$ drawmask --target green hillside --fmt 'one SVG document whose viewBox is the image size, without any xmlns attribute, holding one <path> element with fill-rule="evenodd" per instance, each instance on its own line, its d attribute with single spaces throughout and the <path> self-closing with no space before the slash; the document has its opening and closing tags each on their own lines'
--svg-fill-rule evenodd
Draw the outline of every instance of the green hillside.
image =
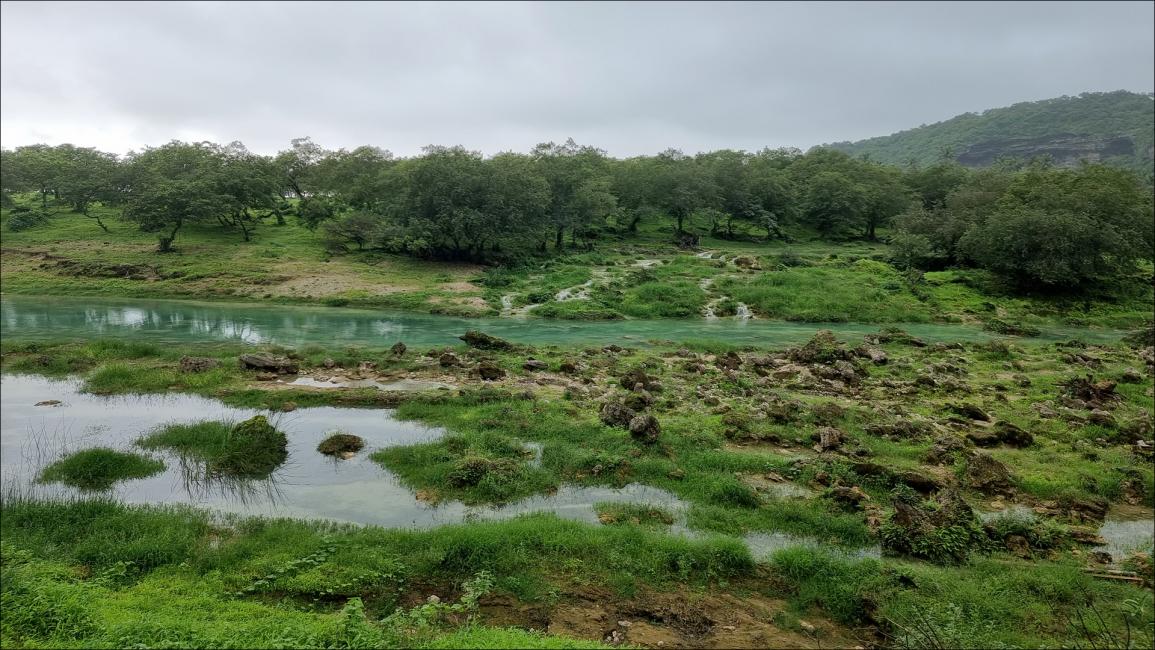
<svg viewBox="0 0 1155 650">
<path fill-rule="evenodd" d="M 1019 103 L 978 113 L 966 113 L 945 121 L 857 142 L 843 142 L 823 145 L 858 156 L 864 154 L 877 161 L 901 165 L 913 162 L 923 165 L 935 162 L 946 154 L 968 166 L 983 166 L 1002 156 L 1029 157 L 1048 154 L 1059 164 L 1073 164 L 1082 159 L 1102 161 L 1151 172 L 1155 140 L 1155 102 L 1152 94 L 1116 91 L 1105 93 L 1084 93 L 1078 96 Z"/>
</svg>

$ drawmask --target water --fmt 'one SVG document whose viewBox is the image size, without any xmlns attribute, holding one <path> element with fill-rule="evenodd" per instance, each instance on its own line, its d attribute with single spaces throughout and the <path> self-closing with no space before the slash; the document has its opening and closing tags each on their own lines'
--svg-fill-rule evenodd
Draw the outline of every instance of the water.
<svg viewBox="0 0 1155 650">
<path fill-rule="evenodd" d="M 400 340 L 411 346 L 437 346 L 459 344 L 457 337 L 472 328 L 516 342 L 535 345 L 642 345 L 652 340 L 681 342 L 696 339 L 721 339 L 737 345 L 782 346 L 805 342 L 819 329 L 829 329 L 848 341 L 879 330 L 878 324 L 799 323 L 761 319 L 698 319 L 632 320 L 609 322 L 556 321 L 532 318 L 501 318 L 473 319 L 395 311 L 263 304 L 92 298 L 50 298 L 23 296 L 0 297 L 0 334 L 7 340 L 120 338 L 160 343 L 233 342 L 295 346 L 311 344 L 387 347 Z M 929 342 L 988 340 L 994 336 L 974 326 L 955 324 L 897 324 L 908 332 Z M 1040 337 L 1022 342 L 1079 338 L 1089 342 L 1118 340 L 1123 331 L 1076 328 L 1050 328 Z"/>
<path fill-rule="evenodd" d="M 425 527 L 477 519 L 501 519 L 532 511 L 550 511 L 562 517 L 596 524 L 595 502 L 648 502 L 680 511 L 682 502 L 674 495 L 658 488 L 634 484 L 622 488 L 562 486 L 555 494 L 536 496 L 500 507 L 468 506 L 451 500 L 434 506 L 420 501 L 393 474 L 368 458 L 371 453 L 381 448 L 437 440 L 445 431 L 393 418 L 391 410 L 318 407 L 273 416 L 272 422 L 288 436 L 288 460 L 266 480 L 205 479 L 203 468 L 165 452 L 155 454 L 166 462 L 167 470 L 150 478 L 117 482 L 110 493 L 125 503 L 187 504 L 228 513 L 327 520 L 394 527 Z M 0 466 L 5 482 L 24 486 L 34 481 L 41 468 L 67 453 L 98 446 L 141 452 L 132 443 L 158 425 L 207 419 L 238 421 L 259 413 L 254 410 L 231 408 L 215 400 L 185 395 L 99 397 L 78 392 L 79 383 L 31 376 L 0 375 Z M 349 460 L 335 460 L 316 452 L 317 444 L 336 429 L 365 438 L 366 448 Z M 36 493 L 47 495 L 79 495 L 77 490 L 59 484 L 35 485 Z M 33 406 L 49 398 L 62 401 L 60 407 Z"/>
<path fill-rule="evenodd" d="M 551 495 L 537 495 L 503 506 L 468 506 L 453 500 L 432 505 L 421 501 L 389 471 L 369 459 L 370 453 L 385 447 L 433 441 L 445 434 L 442 429 L 394 419 L 391 410 L 315 407 L 272 416 L 272 421 L 288 437 L 288 458 L 267 480 L 210 478 L 202 463 L 164 452 L 154 452 L 166 462 L 167 470 L 153 477 L 117 482 L 109 494 L 126 503 L 184 504 L 244 516 L 291 517 L 390 527 L 422 528 L 467 521 L 505 519 L 524 513 L 546 511 L 565 518 L 597 525 L 596 503 L 635 503 L 661 507 L 677 517 L 668 532 L 695 540 L 710 536 L 685 527 L 686 503 L 666 490 L 634 483 L 621 488 L 564 485 Z M 99 446 L 145 453 L 133 443 L 160 424 L 208 419 L 238 421 L 260 413 L 254 410 L 232 408 L 214 400 L 191 395 L 97 396 L 78 392 L 80 382 L 23 375 L 0 375 L 0 470 L 6 484 L 25 486 L 25 491 L 44 496 L 79 496 L 82 492 L 60 484 L 34 484 L 40 469 L 68 453 Z M 316 452 L 317 444 L 335 430 L 363 437 L 367 446 L 349 460 L 335 460 Z M 782 533 L 751 533 L 743 539 L 759 559 L 777 550 L 791 545 L 820 545 L 818 541 Z M 526 443 L 534 464 L 541 464 L 542 444 Z M 877 554 L 875 549 L 843 551 L 856 556 Z M 44 400 L 60 400 L 60 406 L 34 406 Z"/>
</svg>

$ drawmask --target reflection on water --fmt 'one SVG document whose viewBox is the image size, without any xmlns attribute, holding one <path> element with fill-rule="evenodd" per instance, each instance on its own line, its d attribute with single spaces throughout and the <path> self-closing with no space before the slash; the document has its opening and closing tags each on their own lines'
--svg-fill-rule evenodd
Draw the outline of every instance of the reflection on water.
<svg viewBox="0 0 1155 650">
<path fill-rule="evenodd" d="M 471 319 L 393 311 L 257 304 L 204 303 L 188 301 L 102 299 L 98 298 L 45 298 L 22 296 L 0 297 L 0 330 L 5 338 L 30 339 L 120 337 L 161 342 L 223 341 L 253 343 L 274 343 L 293 346 L 311 343 L 387 347 L 398 341 L 415 346 L 458 344 L 457 336 L 470 329 L 480 329 L 497 336 L 527 344 L 638 343 L 654 340 L 724 339 L 734 344 L 767 346 L 792 344 L 808 340 L 818 328 L 826 328 L 847 339 L 879 330 L 879 325 L 837 323 L 813 324 L 766 320 L 703 319 L 631 320 L 611 322 L 554 321 L 543 319 L 501 318 Z M 952 324 L 909 324 L 898 324 L 912 334 L 929 341 L 950 340 L 986 340 L 993 336 L 975 327 Z M 1090 342 L 1117 340 L 1122 332 L 1073 328 L 1045 328 L 1040 340 L 1079 338 Z"/>
</svg>

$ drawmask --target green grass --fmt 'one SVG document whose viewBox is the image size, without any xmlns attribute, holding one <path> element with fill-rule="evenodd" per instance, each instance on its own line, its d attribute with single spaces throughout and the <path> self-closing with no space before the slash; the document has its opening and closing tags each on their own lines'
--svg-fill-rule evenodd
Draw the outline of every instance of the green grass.
<svg viewBox="0 0 1155 650">
<path fill-rule="evenodd" d="M 238 478 L 257 479 L 266 478 L 287 459 L 287 437 L 267 422 L 265 416 L 257 416 L 238 424 L 216 421 L 207 421 L 163 425 L 139 440 L 137 444 L 146 449 L 169 449 L 204 462 L 207 474 Z"/>
<path fill-rule="evenodd" d="M 666 509 L 645 504 L 625 503 L 595 503 L 594 508 L 598 515 L 600 522 L 606 525 L 631 525 L 649 528 L 660 528 L 667 527 L 673 524 L 675 520 L 674 515 Z"/>
<path fill-rule="evenodd" d="M 106 490 L 119 481 L 148 477 L 162 472 L 165 468 L 165 464 L 158 460 L 137 454 L 122 452 L 106 448 L 94 448 L 73 453 L 51 464 L 43 469 L 38 480 L 42 482 L 58 482 L 85 490 L 97 491 Z"/>
</svg>

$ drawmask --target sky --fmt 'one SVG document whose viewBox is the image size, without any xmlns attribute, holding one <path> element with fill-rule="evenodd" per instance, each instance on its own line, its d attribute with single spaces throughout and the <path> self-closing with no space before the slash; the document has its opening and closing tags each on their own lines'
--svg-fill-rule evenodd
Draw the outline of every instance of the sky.
<svg viewBox="0 0 1155 650">
<path fill-rule="evenodd" d="M 839 3 L 308 3 L 304 2 L 102 3 L 2 2 L 0 8 L 0 144 L 7 148 L 40 142 L 94 147 L 118 153 L 178 140 L 242 141 L 253 151 L 272 154 L 302 136 L 330 149 L 374 145 L 408 157 L 430 144 L 465 146 L 482 152 L 527 151 L 537 143 L 572 138 L 622 157 L 678 148 L 688 153 L 725 148 L 799 147 L 877 136 L 1011 103 L 1096 91 L 1151 91 L 1155 85 L 1155 2 Z"/>
</svg>

